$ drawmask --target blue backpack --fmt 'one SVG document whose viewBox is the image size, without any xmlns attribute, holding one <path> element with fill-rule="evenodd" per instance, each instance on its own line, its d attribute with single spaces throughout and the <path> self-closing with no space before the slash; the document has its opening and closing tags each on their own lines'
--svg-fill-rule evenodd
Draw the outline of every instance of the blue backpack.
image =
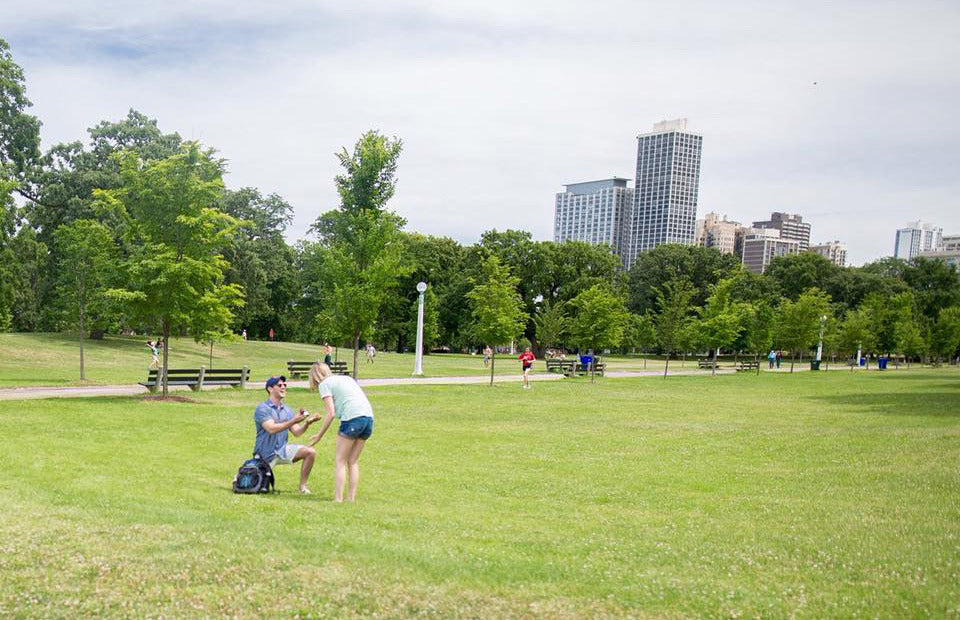
<svg viewBox="0 0 960 620">
<path fill-rule="evenodd" d="M 274 490 L 274 477 L 269 463 L 258 455 L 254 455 L 254 457 L 245 461 L 241 466 L 233 482 L 233 492 L 238 493 L 249 494 L 268 493 Z"/>
</svg>

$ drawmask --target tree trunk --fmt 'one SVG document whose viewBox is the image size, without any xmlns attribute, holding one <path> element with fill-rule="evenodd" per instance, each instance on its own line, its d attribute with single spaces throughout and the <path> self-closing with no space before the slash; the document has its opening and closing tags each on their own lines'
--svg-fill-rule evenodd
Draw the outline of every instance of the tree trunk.
<svg viewBox="0 0 960 620">
<path fill-rule="evenodd" d="M 669 352 L 665 357 L 665 361 L 664 378 L 668 377 L 667 376 L 667 373 L 669 361 Z"/>
<path fill-rule="evenodd" d="M 352 376 L 355 381 L 358 377 L 358 370 L 359 366 L 358 362 L 359 358 L 359 345 L 360 333 L 356 332 L 354 337 L 353 344 L 353 369 Z"/>
<path fill-rule="evenodd" d="M 490 374 L 490 382 L 489 384 L 492 388 L 494 381 L 494 373 L 495 361 L 496 347 L 493 347 L 491 355 Z"/>
<path fill-rule="evenodd" d="M 163 326 L 163 359 L 162 368 L 163 372 L 162 381 L 162 398 L 166 399 L 168 395 L 168 376 L 167 378 L 168 364 L 169 338 L 170 332 L 170 325 L 168 321 L 164 319 Z"/>
<path fill-rule="evenodd" d="M 797 357 L 797 353 L 795 351 L 791 359 L 790 373 L 792 374 L 794 371 L 794 365 L 796 361 Z"/>
<path fill-rule="evenodd" d="M 755 352 L 755 355 L 754 360 L 756 363 L 756 375 L 759 376 L 760 372 L 759 353 L 760 352 Z"/>
<path fill-rule="evenodd" d="M 712 377 L 716 377 L 715 376 L 717 365 L 717 358 L 719 350 L 719 348 L 714 349 L 714 354 L 712 368 Z"/>
</svg>

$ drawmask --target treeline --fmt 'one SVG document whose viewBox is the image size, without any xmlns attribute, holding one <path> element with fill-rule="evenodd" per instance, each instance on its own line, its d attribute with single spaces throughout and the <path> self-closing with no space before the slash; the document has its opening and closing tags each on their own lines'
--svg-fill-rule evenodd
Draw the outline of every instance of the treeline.
<svg viewBox="0 0 960 620">
<path fill-rule="evenodd" d="M 704 248 L 663 246 L 646 253 L 625 273 L 609 249 L 581 243 L 536 242 L 524 231 L 487 231 L 475 245 L 404 231 L 405 221 L 387 209 L 395 184 L 402 142 L 371 131 L 363 135 L 351 150 L 337 153 L 343 172 L 334 179 L 341 203 L 316 219 L 308 239 L 291 244 L 283 237 L 294 209 L 280 196 L 253 188 L 228 188 L 223 182 L 226 164 L 214 151 L 160 130 L 158 122 L 132 109 L 125 118 L 92 126 L 86 139 L 40 151 L 40 121 L 29 114 L 23 76 L 3 40 L 0 44 L 0 331 L 143 332 L 189 335 L 209 343 L 246 331 L 249 338 L 265 339 L 272 329 L 279 339 L 314 343 L 375 344 L 398 352 L 414 348 L 418 281 L 427 281 L 424 348 L 462 350 L 515 340 L 519 346 L 638 350 L 663 353 L 737 351 L 762 355 L 773 346 L 800 355 L 822 342 L 828 355 L 867 352 L 948 358 L 960 347 L 960 282 L 955 268 L 938 261 L 884 259 L 860 268 L 840 268 L 812 253 L 775 259 L 763 277 L 744 271 L 735 257 Z"/>
</svg>

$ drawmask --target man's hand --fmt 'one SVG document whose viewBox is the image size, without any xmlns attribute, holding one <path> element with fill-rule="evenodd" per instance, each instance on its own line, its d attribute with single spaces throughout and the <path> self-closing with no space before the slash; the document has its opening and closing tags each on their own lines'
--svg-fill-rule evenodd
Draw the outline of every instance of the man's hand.
<svg viewBox="0 0 960 620">
<path fill-rule="evenodd" d="M 307 417 L 305 413 L 299 413 L 293 418 L 292 423 L 297 424 L 301 422 Z"/>
</svg>

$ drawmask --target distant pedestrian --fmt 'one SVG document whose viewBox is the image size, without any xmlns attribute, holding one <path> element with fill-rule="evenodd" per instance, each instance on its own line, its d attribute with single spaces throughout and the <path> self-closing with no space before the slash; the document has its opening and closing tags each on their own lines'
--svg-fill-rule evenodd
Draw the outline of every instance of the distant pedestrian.
<svg viewBox="0 0 960 620">
<path fill-rule="evenodd" d="M 327 364 L 328 366 L 332 364 L 333 360 L 332 354 L 333 352 L 332 347 L 326 343 L 324 351 L 325 353 L 323 363 Z"/>
<path fill-rule="evenodd" d="M 776 361 L 776 353 L 772 348 L 768 355 L 768 366 L 771 370 L 774 368 Z"/>
<path fill-rule="evenodd" d="M 366 350 L 366 359 L 367 363 L 374 363 L 374 359 L 376 355 L 376 349 L 372 343 L 368 343 Z"/>
<path fill-rule="evenodd" d="M 529 373 L 535 359 L 536 359 L 534 355 L 531 351 L 530 347 L 526 347 L 524 352 L 517 358 L 521 361 L 523 376 L 523 389 L 530 389 L 529 378 Z"/>
<path fill-rule="evenodd" d="M 492 348 L 488 345 L 483 349 L 483 363 L 485 368 L 489 366 L 490 361 L 492 353 Z"/>
<path fill-rule="evenodd" d="M 783 356 L 782 351 L 782 350 L 777 350 L 776 354 L 775 355 L 775 365 L 778 370 L 781 366 Z"/>
<path fill-rule="evenodd" d="M 148 340 L 145 345 L 150 349 L 151 353 L 151 360 L 149 364 L 149 369 L 158 369 L 160 360 L 159 355 L 159 341 L 155 342 L 151 340 Z"/>
<path fill-rule="evenodd" d="M 247 341 L 248 337 L 247 331 L 245 328 L 242 332 L 242 337 L 244 341 Z"/>
<path fill-rule="evenodd" d="M 270 341 L 274 341 L 275 336 L 275 332 L 273 328 L 270 328 L 268 335 Z"/>
</svg>

